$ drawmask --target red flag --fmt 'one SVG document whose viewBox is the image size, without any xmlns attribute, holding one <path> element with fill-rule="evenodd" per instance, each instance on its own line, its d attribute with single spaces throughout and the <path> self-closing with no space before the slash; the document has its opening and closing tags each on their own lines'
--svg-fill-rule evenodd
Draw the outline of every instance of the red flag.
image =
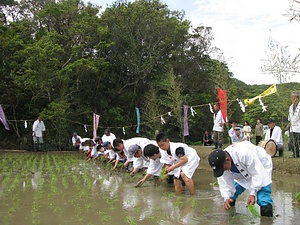
<svg viewBox="0 0 300 225">
<path fill-rule="evenodd" d="M 227 120 L 227 95 L 226 90 L 223 90 L 219 88 L 217 88 L 218 100 L 223 119 L 225 122 L 229 122 Z"/>
</svg>

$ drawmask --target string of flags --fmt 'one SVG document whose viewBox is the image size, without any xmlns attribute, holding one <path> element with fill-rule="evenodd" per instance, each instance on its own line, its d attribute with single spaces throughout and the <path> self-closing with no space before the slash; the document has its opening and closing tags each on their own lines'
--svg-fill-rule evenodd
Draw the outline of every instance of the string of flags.
<svg viewBox="0 0 300 225">
<path fill-rule="evenodd" d="M 245 109 L 246 107 L 243 102 L 239 99 L 237 97 L 236 101 L 237 100 L 239 104 L 242 111 L 243 112 L 245 113 Z"/>
<path fill-rule="evenodd" d="M 223 118 L 225 118 L 224 121 L 227 121 L 227 103 L 233 101 L 237 101 L 243 113 L 245 113 L 247 105 L 255 104 L 254 103 L 257 98 L 262 108 L 262 112 L 266 112 L 267 108 L 262 101 L 262 98 L 277 92 L 276 84 L 274 84 L 262 93 L 250 99 L 244 99 L 244 101 L 238 98 L 234 100 L 228 101 L 226 91 L 219 88 L 217 89 L 218 99 Z M 193 106 L 183 105 L 184 117 L 184 136 L 189 136 L 188 125 L 188 108 L 190 111 L 193 118 L 197 113 L 194 108 L 205 106 L 209 106 L 209 112 L 214 113 L 213 107 L 211 102 L 207 104 L 197 105 Z M 140 113 L 139 108 L 136 107 L 137 125 L 123 126 L 122 129 L 124 136 L 126 133 L 124 128 L 131 127 L 136 127 L 136 133 L 139 133 L 140 125 L 144 124 L 140 122 Z M 94 113 L 93 114 L 93 137 L 97 136 L 97 129 L 99 128 L 99 124 L 100 116 Z M 9 130 L 9 126 L 8 126 L 4 112 L 0 104 L 0 121 L 4 124 L 5 129 Z M 170 111 L 165 114 L 160 115 L 160 121 L 162 125 L 167 124 L 163 116 L 169 115 L 167 116 L 172 116 L 172 111 Z M 91 126 L 86 124 L 81 124 L 83 125 L 85 132 L 88 132 L 88 126 Z M 24 120 L 24 127 L 27 128 L 28 124 L 27 120 Z M 77 122 L 76 123 L 80 124 L 82 123 Z M 70 120 L 69 120 L 71 122 L 75 122 Z M 13 120 L 8 120 L 11 121 Z"/>
</svg>

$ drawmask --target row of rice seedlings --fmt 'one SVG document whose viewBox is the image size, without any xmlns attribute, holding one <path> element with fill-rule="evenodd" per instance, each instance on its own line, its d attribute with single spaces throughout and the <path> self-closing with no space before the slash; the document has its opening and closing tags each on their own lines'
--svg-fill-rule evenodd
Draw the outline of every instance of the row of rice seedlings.
<svg viewBox="0 0 300 225">
<path fill-rule="evenodd" d="M 300 203 L 300 192 L 298 192 L 295 196 L 295 201 L 298 203 Z"/>
<path fill-rule="evenodd" d="M 43 155 L 39 155 L 41 156 L 39 160 L 39 163 L 37 169 L 39 171 L 42 173 L 44 168 L 45 168 L 44 162 L 45 158 L 44 160 L 45 156 L 45 154 L 41 154 Z"/>
<path fill-rule="evenodd" d="M 9 208 L 7 208 L 7 211 L 2 219 L 3 222 L 7 224 L 10 224 L 14 214 L 16 212 L 20 205 L 20 191 L 18 191 L 18 185 L 20 186 L 21 181 L 20 180 L 21 175 L 20 174 L 16 174 L 12 173 L 7 176 L 10 176 L 12 178 L 12 182 L 10 184 L 4 191 L 3 201 L 5 201 L 7 200 Z"/>
<path fill-rule="evenodd" d="M 42 207 L 41 202 L 44 202 L 45 196 L 44 182 L 43 173 L 42 173 L 39 171 L 37 171 L 37 168 L 40 168 L 40 164 L 41 166 L 39 159 L 45 156 L 44 155 L 38 154 L 33 154 L 35 155 L 32 162 L 32 170 L 37 172 L 42 175 L 38 176 L 37 184 L 37 188 L 33 193 L 33 200 L 31 209 L 32 223 L 33 224 L 41 224 L 41 219 L 40 210 Z"/>
</svg>

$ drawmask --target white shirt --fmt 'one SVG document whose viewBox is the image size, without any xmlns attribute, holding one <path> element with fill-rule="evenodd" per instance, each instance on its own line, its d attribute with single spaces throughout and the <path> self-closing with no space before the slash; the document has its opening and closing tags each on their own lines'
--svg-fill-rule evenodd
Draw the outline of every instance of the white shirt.
<svg viewBox="0 0 300 225">
<path fill-rule="evenodd" d="M 45 126 L 43 121 L 36 120 L 33 124 L 32 131 L 34 132 L 34 136 L 38 137 L 42 137 L 43 135 L 43 131 L 45 131 Z"/>
<path fill-rule="evenodd" d="M 81 143 L 81 139 L 82 139 L 78 134 L 76 139 L 73 135 L 72 137 L 72 141 L 73 147 L 75 144 L 77 139 L 79 139 Z"/>
<path fill-rule="evenodd" d="M 131 145 L 136 145 L 140 146 L 144 144 L 142 143 L 146 143 L 150 141 L 150 140 L 146 138 L 134 137 L 136 138 L 132 138 L 127 140 L 123 140 L 123 143 L 124 147 L 123 151 L 125 155 L 128 160 L 128 161 L 132 162 L 133 160 L 133 156 L 132 158 L 129 156 L 128 149 Z M 119 154 L 117 154 L 117 158 L 115 159 L 119 160 L 120 158 L 119 159 Z"/>
<path fill-rule="evenodd" d="M 83 150 L 84 151 L 88 151 L 89 150 L 89 146 L 83 146 L 82 143 L 88 140 L 90 140 L 90 138 L 82 138 L 81 141 L 79 149 Z"/>
<path fill-rule="evenodd" d="M 243 125 L 243 129 L 244 135 L 250 138 L 251 136 L 251 127 L 249 125 L 245 125 L 244 127 Z"/>
<path fill-rule="evenodd" d="M 214 112 L 213 120 L 214 124 L 213 129 L 213 131 L 223 132 L 224 130 L 224 124 L 225 122 L 222 115 L 221 110 L 219 110 L 216 115 Z"/>
<path fill-rule="evenodd" d="M 180 143 L 170 142 L 170 147 L 171 155 L 167 155 L 169 156 L 171 161 L 173 160 L 174 164 L 178 163 L 180 160 L 180 159 L 176 154 L 176 149 L 180 147 L 182 147 L 184 150 L 185 155 L 189 161 L 185 163 L 185 164 L 181 166 L 181 171 L 185 173 L 185 174 L 188 178 L 192 178 L 193 175 L 195 171 L 199 165 L 200 158 L 197 153 L 196 150 L 183 143 Z M 179 173 L 175 174 L 174 173 L 175 177 L 179 177 L 180 175 L 180 170 Z"/>
<path fill-rule="evenodd" d="M 300 133 L 300 102 L 299 102 L 296 107 L 295 112 L 293 109 L 293 104 L 290 105 L 289 109 L 288 122 L 289 120 L 291 124 L 290 129 L 291 132 Z"/>
<path fill-rule="evenodd" d="M 246 189 L 250 191 L 250 195 L 255 195 L 261 188 L 266 186 L 272 183 L 272 170 L 273 166 L 271 156 L 267 154 L 265 150 L 261 147 L 254 145 L 248 141 L 241 142 L 235 143 L 223 150 L 228 152 L 240 173 L 235 173 L 229 170 L 224 171 L 223 175 L 218 178 L 219 187 L 221 194 L 225 201 L 233 197 L 236 191 L 234 181 L 238 183 Z"/>
<path fill-rule="evenodd" d="M 240 128 L 240 132 L 241 132 L 240 136 L 238 138 L 233 127 L 232 126 L 230 130 L 229 128 L 228 134 L 231 139 L 231 143 L 237 142 L 238 141 L 242 141 L 243 139 L 243 129 Z"/>
<path fill-rule="evenodd" d="M 111 135 L 106 135 L 105 133 L 102 137 L 102 143 L 106 142 L 106 141 L 110 142 L 113 147 L 113 142 L 115 138 L 116 140 L 116 136 L 112 133 L 109 134 Z"/>
<path fill-rule="evenodd" d="M 269 140 L 271 139 L 275 141 L 276 145 L 283 145 L 282 131 L 280 127 L 276 126 L 275 126 L 272 133 L 272 135 L 270 138 L 270 132 L 271 128 L 267 130 L 265 137 L 265 140 Z"/>
</svg>

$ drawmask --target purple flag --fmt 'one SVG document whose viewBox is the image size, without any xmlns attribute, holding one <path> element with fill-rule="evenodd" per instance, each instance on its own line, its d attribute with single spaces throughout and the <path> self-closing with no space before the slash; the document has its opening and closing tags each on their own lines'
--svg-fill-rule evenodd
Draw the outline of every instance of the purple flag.
<svg viewBox="0 0 300 225">
<path fill-rule="evenodd" d="M 8 126 L 4 112 L 2 107 L 0 104 L 0 120 L 3 124 L 6 130 L 10 130 L 9 126 Z"/>
<path fill-rule="evenodd" d="M 184 136 L 188 136 L 189 135 L 188 120 L 187 116 L 188 110 L 188 106 L 186 105 L 184 105 Z"/>
</svg>

